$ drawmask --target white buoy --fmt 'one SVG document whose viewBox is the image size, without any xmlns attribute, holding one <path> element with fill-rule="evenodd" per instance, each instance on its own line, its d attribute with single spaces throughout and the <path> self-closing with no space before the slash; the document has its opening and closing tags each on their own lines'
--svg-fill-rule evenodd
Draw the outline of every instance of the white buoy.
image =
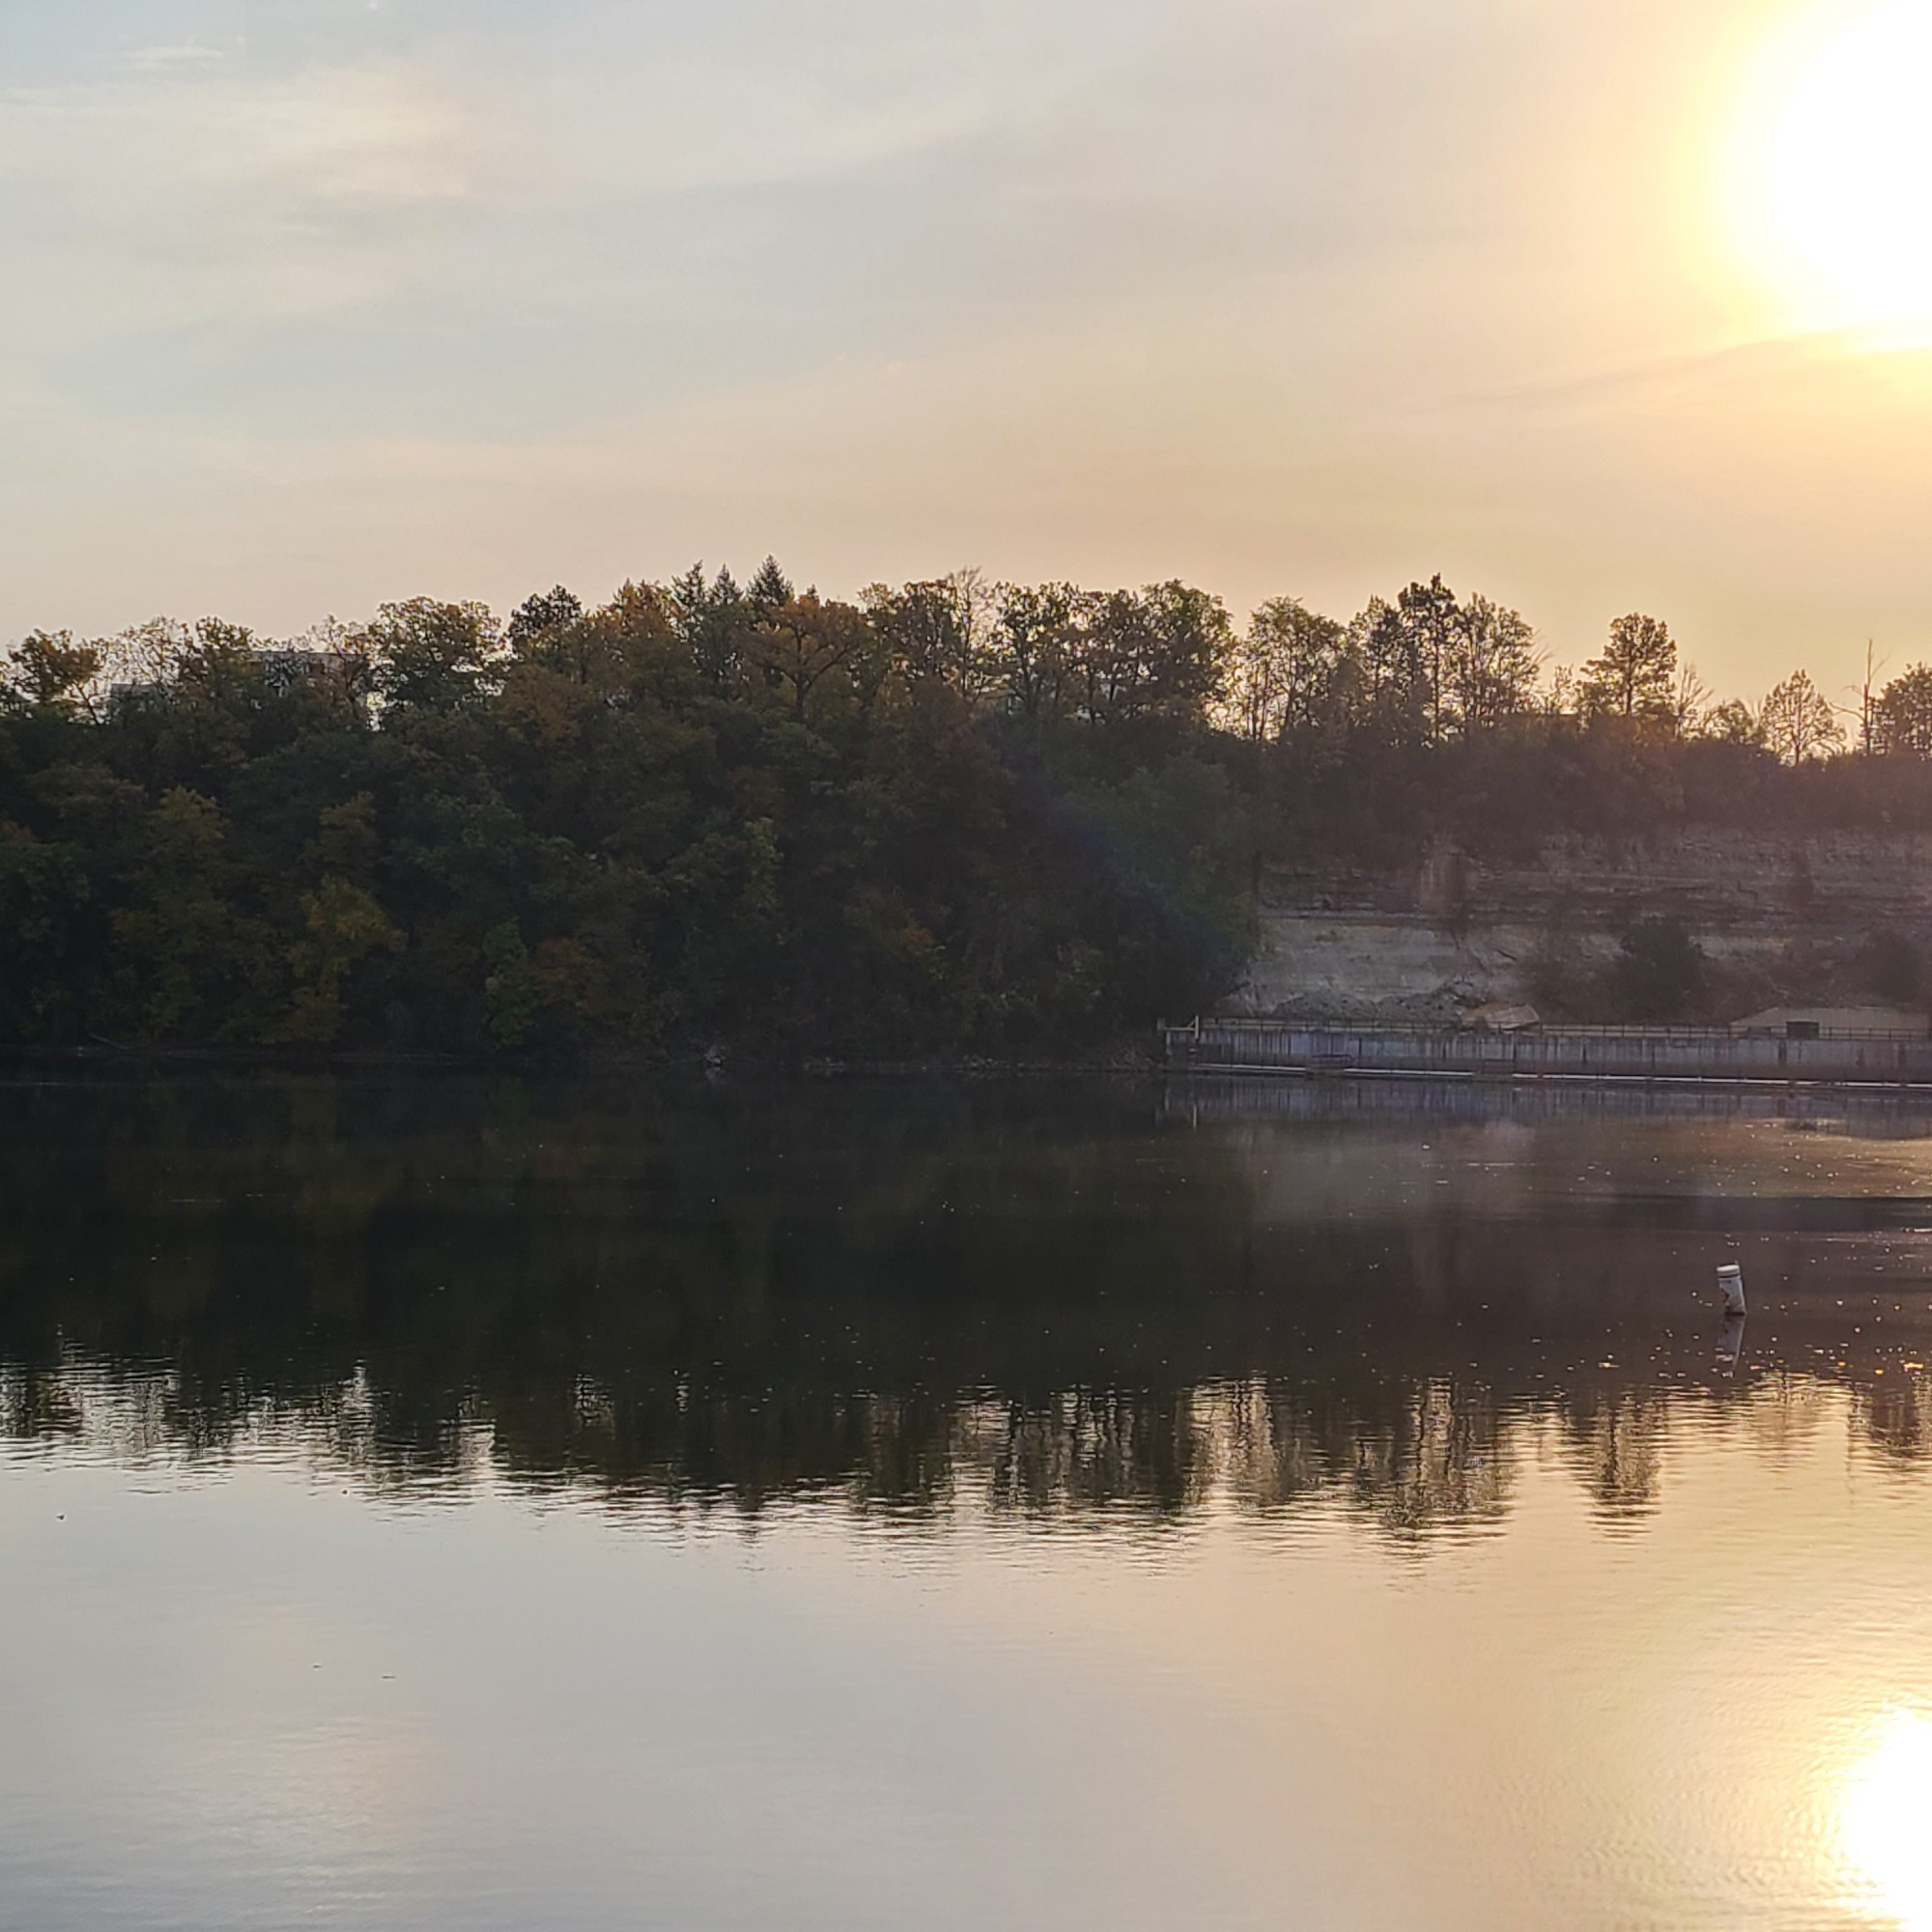
<svg viewBox="0 0 1932 1932">
<path fill-rule="evenodd" d="M 1746 1301 L 1742 1268 L 1738 1264 L 1725 1264 L 1718 1268 L 1718 1283 L 1723 1296 L 1726 1315 L 1742 1316 L 1746 1311 Z"/>
</svg>

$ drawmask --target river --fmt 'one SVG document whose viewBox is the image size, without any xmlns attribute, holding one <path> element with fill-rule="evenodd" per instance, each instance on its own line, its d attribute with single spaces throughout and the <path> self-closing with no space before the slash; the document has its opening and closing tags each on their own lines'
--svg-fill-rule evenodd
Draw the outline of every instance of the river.
<svg viewBox="0 0 1932 1932">
<path fill-rule="evenodd" d="M 0 1095 L 0 1924 L 10 1928 L 1932 1928 L 1932 1118 L 1899 1102 L 1512 1092 L 1368 1083 L 625 1085 L 450 1077 L 55 1078 L 15 1072 Z M 1742 1263 L 1751 1312 L 1723 1321 L 1715 1268 Z"/>
</svg>

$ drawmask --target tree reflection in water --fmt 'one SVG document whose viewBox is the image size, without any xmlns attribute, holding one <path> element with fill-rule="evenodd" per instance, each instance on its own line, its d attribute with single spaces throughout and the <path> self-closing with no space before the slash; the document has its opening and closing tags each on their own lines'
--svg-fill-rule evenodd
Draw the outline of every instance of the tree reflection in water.
<svg viewBox="0 0 1932 1932">
<path fill-rule="evenodd" d="M 1919 1360 L 1932 1361 L 1918 1196 L 1874 1190 L 1865 1152 L 1883 1144 L 1895 1179 L 1923 1124 L 1883 1114 L 1878 1144 L 1837 1132 L 1806 1141 L 1809 1185 L 1767 1197 L 1763 1176 L 1787 1164 L 1790 1122 L 1508 1099 L 1402 1108 L 1353 1090 L 1274 1089 L 1279 1108 L 1122 1088 L 821 1085 L 667 1095 L 501 1079 L 18 1081 L 0 1118 L 9 1250 L 0 1265 L 0 1427 L 21 1445 L 71 1443 L 95 1456 L 209 1459 L 274 1435 L 383 1490 L 424 1493 L 492 1480 L 746 1516 L 820 1494 L 887 1519 L 933 1520 L 968 1503 L 1023 1520 L 1184 1525 L 1199 1511 L 1331 1509 L 1413 1541 L 1504 1523 L 1523 1459 L 1550 1454 L 1570 1466 L 1607 1523 L 1655 1506 L 1674 1428 L 1734 1428 L 1775 1459 L 1818 1428 L 1823 1390 L 1849 1384 L 1854 1428 L 1884 1457 L 1916 1468 L 1932 1441 Z M 1738 1372 L 1720 1362 L 1711 1271 L 1730 1253 L 1744 1254 L 1754 1305 Z"/>
</svg>

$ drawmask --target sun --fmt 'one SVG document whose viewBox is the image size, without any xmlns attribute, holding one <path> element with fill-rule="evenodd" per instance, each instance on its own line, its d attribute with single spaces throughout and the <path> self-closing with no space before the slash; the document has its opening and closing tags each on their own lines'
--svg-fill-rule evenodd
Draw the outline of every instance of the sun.
<svg viewBox="0 0 1932 1932">
<path fill-rule="evenodd" d="M 1881 0 L 1859 7 L 1833 4 L 1807 13 L 1765 51 L 1750 80 L 1733 152 L 1730 189 L 1733 223 L 1758 274 L 1770 284 L 1788 327 L 1861 332 L 1879 338 L 1932 339 L 1932 0 Z"/>
</svg>

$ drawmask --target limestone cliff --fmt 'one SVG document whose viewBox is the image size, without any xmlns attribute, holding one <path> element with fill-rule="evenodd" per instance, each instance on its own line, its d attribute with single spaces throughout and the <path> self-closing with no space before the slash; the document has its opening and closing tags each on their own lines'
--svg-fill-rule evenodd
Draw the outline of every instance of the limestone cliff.
<svg viewBox="0 0 1932 1932">
<path fill-rule="evenodd" d="M 1450 1020 L 1476 1004 L 1523 1000 L 1571 1009 L 1561 1017 L 1608 1019 L 1605 987 L 1623 934 L 1640 919 L 1681 920 L 1709 963 L 1697 1018 L 1730 1018 L 1781 998 L 1918 997 L 1919 960 L 1932 955 L 1932 835 L 1832 832 L 1803 838 L 1766 838 L 1721 828 L 1694 828 L 1643 843 L 1551 839 L 1528 863 L 1488 864 L 1446 845 L 1419 866 L 1378 872 L 1277 868 L 1263 882 L 1261 950 L 1230 1010 L 1311 1017 Z"/>
</svg>

